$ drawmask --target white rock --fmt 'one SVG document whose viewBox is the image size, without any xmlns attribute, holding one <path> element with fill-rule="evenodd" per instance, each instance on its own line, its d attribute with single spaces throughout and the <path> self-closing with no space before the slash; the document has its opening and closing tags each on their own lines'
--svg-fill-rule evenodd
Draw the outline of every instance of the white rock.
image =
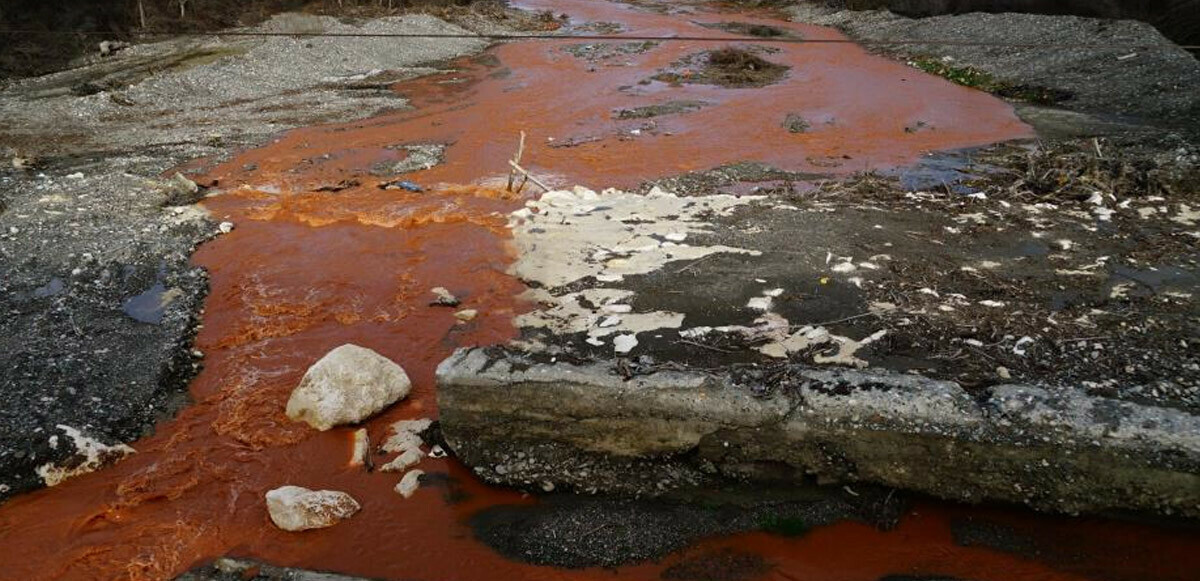
<svg viewBox="0 0 1200 581">
<path fill-rule="evenodd" d="M 465 322 L 470 321 L 476 318 L 478 314 L 478 311 L 474 309 L 467 309 L 456 312 L 454 316 L 459 320 Z"/>
<path fill-rule="evenodd" d="M 233 231 L 234 227 L 234 222 L 225 221 L 218 224 L 218 231 L 224 234 L 227 234 Z"/>
<path fill-rule="evenodd" d="M 326 490 L 315 491 L 297 486 L 285 486 L 269 491 L 266 495 L 267 508 L 272 522 L 282 530 L 297 531 L 329 527 L 355 514 L 361 507 L 355 499 L 345 492 Z"/>
<path fill-rule="evenodd" d="M 360 428 L 354 432 L 353 448 L 351 455 L 350 465 L 356 466 L 365 464 L 369 453 L 369 438 L 366 428 Z"/>
<path fill-rule="evenodd" d="M 409 448 L 394 459 L 380 467 L 380 470 L 386 472 L 403 472 L 416 465 L 424 458 L 425 454 L 418 448 Z"/>
<path fill-rule="evenodd" d="M 401 480 L 394 489 L 398 493 L 405 498 L 411 497 L 420 486 L 419 478 L 425 473 L 421 470 L 412 470 L 404 474 Z"/>
<path fill-rule="evenodd" d="M 448 290 L 443 287 L 436 287 L 430 290 L 435 296 L 436 298 L 433 304 L 447 306 L 456 306 L 460 304 L 460 300 Z"/>
<path fill-rule="evenodd" d="M 394 453 L 402 453 L 411 449 L 419 449 L 424 443 L 419 434 L 429 428 L 433 421 L 428 418 L 396 421 L 392 426 L 392 433 L 381 447 L 384 451 Z"/>
<path fill-rule="evenodd" d="M 347 343 L 331 351 L 309 369 L 291 395 L 286 408 L 287 417 L 295 421 L 302 421 L 319 430 L 327 430 L 337 425 L 357 423 L 407 396 L 411 388 L 411 382 L 402 367 L 372 350 Z"/>
</svg>

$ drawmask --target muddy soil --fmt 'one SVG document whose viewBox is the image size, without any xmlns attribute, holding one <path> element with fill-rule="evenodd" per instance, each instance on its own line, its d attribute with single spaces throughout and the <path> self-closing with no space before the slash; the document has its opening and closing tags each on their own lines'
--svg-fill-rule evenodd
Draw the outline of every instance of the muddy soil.
<svg viewBox="0 0 1200 581">
<path fill-rule="evenodd" d="M 778 52 L 775 48 L 759 46 L 732 47 L 690 55 L 671 65 L 669 69 L 654 76 L 653 80 L 673 84 L 707 84 L 732 88 L 748 88 L 761 87 L 779 82 L 787 72 L 789 67 L 768 60 L 758 55 Z"/>
</svg>

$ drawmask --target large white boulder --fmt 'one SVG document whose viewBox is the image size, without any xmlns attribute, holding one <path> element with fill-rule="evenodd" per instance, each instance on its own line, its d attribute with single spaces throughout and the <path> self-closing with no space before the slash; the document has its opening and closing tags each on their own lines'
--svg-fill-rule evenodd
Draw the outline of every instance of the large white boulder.
<svg viewBox="0 0 1200 581">
<path fill-rule="evenodd" d="M 315 491 L 297 486 L 284 486 L 270 491 L 266 495 L 267 508 L 271 519 L 276 526 L 285 531 L 299 531 L 329 527 L 355 514 L 361 507 L 355 499 L 345 492 L 328 490 Z"/>
<path fill-rule="evenodd" d="M 294 421 L 302 421 L 319 430 L 327 430 L 337 425 L 358 423 L 407 396 L 411 388 L 411 382 L 401 366 L 372 350 L 348 343 L 331 351 L 309 368 L 300 383 L 292 393 L 286 407 L 287 416 Z"/>
</svg>

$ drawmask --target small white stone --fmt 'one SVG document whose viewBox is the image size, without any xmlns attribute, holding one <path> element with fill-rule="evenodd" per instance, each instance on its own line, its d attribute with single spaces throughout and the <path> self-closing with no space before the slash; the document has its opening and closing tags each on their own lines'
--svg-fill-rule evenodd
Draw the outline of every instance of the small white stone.
<svg viewBox="0 0 1200 581">
<path fill-rule="evenodd" d="M 329 527 L 355 514 L 362 508 L 355 499 L 345 492 L 326 490 L 315 491 L 297 486 L 285 486 L 269 491 L 266 496 L 268 512 L 273 523 L 282 530 L 297 531 Z"/>
<path fill-rule="evenodd" d="M 403 472 L 416 465 L 424 458 L 425 454 L 417 448 L 409 448 L 394 459 L 380 467 L 380 470 L 384 472 Z"/>
<path fill-rule="evenodd" d="M 384 451 L 394 453 L 401 453 L 411 449 L 419 449 L 424 443 L 419 434 L 429 428 L 433 421 L 428 418 L 412 420 L 401 420 L 392 424 L 392 433 L 381 447 Z"/>
<path fill-rule="evenodd" d="M 218 231 L 224 234 L 227 234 L 233 231 L 234 227 L 234 223 L 227 221 L 223 221 L 218 226 Z"/>
<path fill-rule="evenodd" d="M 474 309 L 467 309 L 460 311 L 456 312 L 454 316 L 460 321 L 464 322 L 468 322 L 475 319 L 478 315 L 478 311 Z"/>
<path fill-rule="evenodd" d="M 419 478 L 425 473 L 421 470 L 416 469 L 406 472 L 394 489 L 398 493 L 405 498 L 410 498 L 420 486 Z"/>
<path fill-rule="evenodd" d="M 369 453 L 369 440 L 367 431 L 364 427 L 354 431 L 353 447 L 351 457 L 350 464 L 354 466 L 362 465 L 366 463 L 367 456 Z"/>
</svg>

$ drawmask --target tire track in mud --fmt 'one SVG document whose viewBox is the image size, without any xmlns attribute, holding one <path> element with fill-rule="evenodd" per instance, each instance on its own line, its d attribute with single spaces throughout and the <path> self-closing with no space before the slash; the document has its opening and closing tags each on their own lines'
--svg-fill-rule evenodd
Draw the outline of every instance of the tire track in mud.
<svg viewBox="0 0 1200 581">
<path fill-rule="evenodd" d="M 193 259 L 211 273 L 211 289 L 196 346 L 206 354 L 205 368 L 190 388 L 195 403 L 135 446 L 139 453 L 103 471 L 15 499 L 0 508 L 7 579 L 165 579 L 218 555 L 245 556 L 280 564 L 386 578 L 608 579 L 612 571 L 535 568 L 506 560 L 471 538 L 465 520 L 484 506 L 530 502 L 519 493 L 486 487 L 455 461 L 428 459 L 421 467 L 441 480 L 405 501 L 391 490 L 398 477 L 350 468 L 351 428 L 316 433 L 283 417 L 284 401 L 308 366 L 331 348 L 349 341 L 373 349 L 403 365 L 415 384 L 411 397 L 365 424 L 376 442 L 394 420 L 434 415 L 433 368 L 457 346 L 501 342 L 515 335 L 510 320 L 523 308 L 513 299 L 524 288 L 507 273 L 506 218 L 523 200 L 484 185 L 502 180 L 519 131 L 530 133 L 529 165 L 557 183 L 618 186 L 749 158 L 769 162 L 783 169 L 842 173 L 909 163 L 925 151 L 977 145 L 1030 135 L 1005 103 L 873 56 L 854 46 L 790 47 L 764 57 L 790 67 L 784 82 L 754 90 L 646 80 L 702 50 L 695 45 L 669 43 L 593 62 L 568 53 L 565 41 L 508 44 L 490 51 L 495 58 L 457 61 L 450 72 L 399 84 L 416 108 L 349 124 L 298 129 L 207 172 L 226 193 L 204 202 L 216 219 L 234 222 L 234 231 L 204 246 Z M 821 529 L 797 540 L 751 534 L 706 542 L 687 553 L 728 546 L 761 554 L 781 573 L 812 579 L 877 579 L 889 573 L 919 570 L 986 580 L 1084 578 L 990 549 L 954 546 L 949 533 L 949 510 L 928 506 L 889 533 L 851 522 Z M 284 484 L 343 490 L 358 498 L 364 510 L 333 528 L 293 535 L 271 527 L 262 501 L 265 491 Z M 632 32 L 674 33 L 728 18 L 720 13 L 660 14 L 606 2 L 527 2 L 530 8 L 552 8 L 589 21 L 614 21 Z M 410 145 L 448 143 L 445 163 L 404 177 L 427 187 L 425 192 L 378 189 Z M 430 288 L 446 287 L 482 316 L 462 325 L 449 310 L 428 307 Z M 707 105 L 647 121 L 613 112 L 686 99 Z M 736 20 L 765 23 L 815 38 L 837 36 L 830 30 L 739 16 Z M 621 578 L 657 578 L 672 559 L 620 569 Z M 794 133 L 782 123 L 797 113 L 818 127 Z M 1185 550 L 1152 531 L 1136 530 L 1173 551 Z"/>
</svg>

